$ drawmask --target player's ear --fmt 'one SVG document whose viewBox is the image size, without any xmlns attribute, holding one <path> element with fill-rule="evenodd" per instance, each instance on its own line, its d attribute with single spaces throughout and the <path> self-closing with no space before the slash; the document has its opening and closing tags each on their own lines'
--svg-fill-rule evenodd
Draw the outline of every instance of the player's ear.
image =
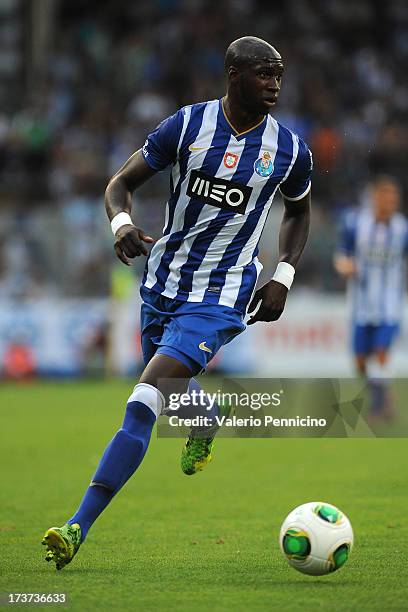
<svg viewBox="0 0 408 612">
<path fill-rule="evenodd" d="M 227 72 L 229 81 L 230 80 L 234 80 L 238 77 L 239 73 L 236 67 L 232 66 L 230 66 Z"/>
</svg>

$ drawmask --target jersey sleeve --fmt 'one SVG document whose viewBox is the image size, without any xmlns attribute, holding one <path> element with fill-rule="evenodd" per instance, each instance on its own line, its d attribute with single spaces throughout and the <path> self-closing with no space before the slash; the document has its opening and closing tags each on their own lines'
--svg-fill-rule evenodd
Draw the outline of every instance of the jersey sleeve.
<svg viewBox="0 0 408 612">
<path fill-rule="evenodd" d="M 340 225 L 340 228 L 338 244 L 338 253 L 343 255 L 350 256 L 354 255 L 355 251 L 356 225 L 356 216 L 353 211 L 349 211 L 349 212 L 345 214 Z"/>
<path fill-rule="evenodd" d="M 299 146 L 297 158 L 286 180 L 281 184 L 280 189 L 282 195 L 287 199 L 291 201 L 297 201 L 302 199 L 310 191 L 311 185 L 311 175 L 313 167 L 313 163 L 312 154 L 305 142 L 299 138 Z"/>
<path fill-rule="evenodd" d="M 162 121 L 148 136 L 142 149 L 142 155 L 149 166 L 154 170 L 159 171 L 163 170 L 170 164 L 175 162 L 177 157 L 177 151 L 183 124 L 183 111 L 181 108 L 178 112 Z"/>
</svg>

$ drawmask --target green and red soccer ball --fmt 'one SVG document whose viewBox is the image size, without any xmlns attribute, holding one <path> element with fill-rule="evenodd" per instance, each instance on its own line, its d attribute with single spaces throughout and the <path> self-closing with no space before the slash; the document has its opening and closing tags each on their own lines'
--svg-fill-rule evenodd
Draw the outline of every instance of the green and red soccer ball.
<svg viewBox="0 0 408 612">
<path fill-rule="evenodd" d="M 337 508 L 330 504 L 322 502 L 309 502 L 297 507 L 287 516 L 282 525 L 279 539 L 281 551 L 291 566 L 303 573 L 313 575 L 324 575 L 335 571 L 342 567 L 347 560 L 353 545 L 353 531 L 349 519 Z"/>
</svg>

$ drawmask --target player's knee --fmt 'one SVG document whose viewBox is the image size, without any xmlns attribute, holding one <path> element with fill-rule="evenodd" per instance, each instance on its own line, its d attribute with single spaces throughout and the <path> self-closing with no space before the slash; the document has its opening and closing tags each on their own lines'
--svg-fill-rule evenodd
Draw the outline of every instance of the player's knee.
<svg viewBox="0 0 408 612">
<path fill-rule="evenodd" d="M 140 379 L 140 383 L 146 384 L 154 387 L 158 389 L 167 400 L 171 393 L 181 393 L 187 391 L 188 382 L 192 375 L 190 368 L 178 359 L 164 354 L 156 354 L 154 358 L 149 362 L 142 374 Z"/>
<path fill-rule="evenodd" d="M 382 363 L 377 359 L 373 359 L 369 366 L 368 370 L 369 380 L 377 382 L 383 384 L 387 383 L 392 377 L 392 369 L 388 360 L 387 359 Z"/>
<path fill-rule="evenodd" d="M 154 388 L 160 396 L 161 401 L 160 408 L 161 412 L 168 406 L 174 396 L 179 396 L 187 392 L 189 383 L 189 379 L 181 378 L 183 379 L 173 378 L 164 378 L 155 384 L 150 384 L 145 382 L 146 379 L 143 379 L 143 383 L 139 384 L 145 384 L 150 387 Z"/>
<path fill-rule="evenodd" d="M 137 420 L 150 421 L 152 418 L 154 422 L 163 410 L 165 403 L 164 397 L 157 387 L 144 382 L 136 385 L 128 399 L 126 411 L 126 416 L 130 419 Z"/>
<path fill-rule="evenodd" d="M 378 350 L 375 356 L 375 357 L 379 365 L 384 366 L 387 364 L 388 359 L 388 355 L 387 351 L 383 350 Z"/>
</svg>

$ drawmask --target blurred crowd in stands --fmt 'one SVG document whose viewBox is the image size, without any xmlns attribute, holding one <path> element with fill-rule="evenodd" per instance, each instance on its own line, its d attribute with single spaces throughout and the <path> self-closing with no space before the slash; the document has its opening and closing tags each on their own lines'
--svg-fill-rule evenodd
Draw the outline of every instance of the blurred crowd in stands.
<svg viewBox="0 0 408 612">
<path fill-rule="evenodd" d="M 315 163 L 313 194 L 315 212 L 312 238 L 303 263 L 302 283 L 324 291 L 339 288 L 330 266 L 337 217 L 344 208 L 358 203 L 369 175 L 378 171 L 392 173 L 401 179 L 406 193 L 408 178 L 405 166 L 408 155 L 408 81 L 405 74 L 408 60 L 408 3 L 404 0 L 353 0 L 287 0 L 283 3 L 254 0 L 141 0 L 137 2 L 57 0 L 48 59 L 34 85 L 25 74 L 20 96 L 13 96 L 0 112 L 0 297 L 30 297 L 49 291 L 65 295 L 104 295 L 109 290 L 110 270 L 114 261 L 110 231 L 103 208 L 103 193 L 108 179 L 144 141 L 147 131 L 182 105 L 223 95 L 225 84 L 223 61 L 226 47 L 234 38 L 251 33 L 272 42 L 283 55 L 286 66 L 280 101 L 273 114 L 280 121 L 297 132 L 311 145 Z M 144 187 L 136 199 L 135 214 L 146 231 L 159 235 L 169 180 L 165 172 Z M 271 241 L 270 257 L 276 257 L 276 243 Z"/>
</svg>

